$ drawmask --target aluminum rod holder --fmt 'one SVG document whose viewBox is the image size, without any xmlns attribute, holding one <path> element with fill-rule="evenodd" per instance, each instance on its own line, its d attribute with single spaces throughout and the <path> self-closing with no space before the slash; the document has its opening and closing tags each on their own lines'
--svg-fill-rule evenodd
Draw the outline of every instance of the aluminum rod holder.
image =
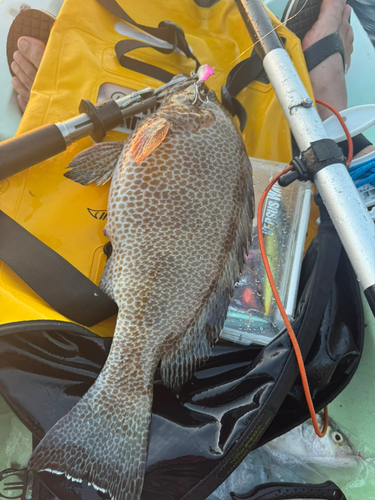
<svg viewBox="0 0 375 500">
<path fill-rule="evenodd" d="M 364 291 L 375 284 L 375 226 L 357 190 L 344 165 L 340 164 L 334 164 L 320 170 L 314 177 L 314 181 L 347 253 L 361 286 Z M 309 95 L 301 81 L 287 52 L 283 49 L 276 49 L 267 54 L 264 59 L 264 67 L 284 112 L 297 143 L 301 151 L 307 150 L 312 142 L 327 138 L 324 126 L 315 107 L 306 108 L 301 103 Z"/>
<path fill-rule="evenodd" d="M 263 58 L 263 65 L 295 138 L 300 150 L 305 152 L 313 142 L 328 138 L 323 124 L 314 106 L 306 107 L 306 102 L 310 98 L 286 50 L 277 45 L 275 32 L 270 30 L 270 20 L 261 0 L 235 0 L 253 42 L 262 41 L 256 45 L 258 52 Z M 345 249 L 370 306 L 375 316 L 375 225 L 362 201 L 358 192 L 344 165 L 340 164 L 334 164 L 320 170 L 314 177 L 314 181 Z M 271 41 L 267 43 L 263 42 L 269 37 Z"/>
</svg>

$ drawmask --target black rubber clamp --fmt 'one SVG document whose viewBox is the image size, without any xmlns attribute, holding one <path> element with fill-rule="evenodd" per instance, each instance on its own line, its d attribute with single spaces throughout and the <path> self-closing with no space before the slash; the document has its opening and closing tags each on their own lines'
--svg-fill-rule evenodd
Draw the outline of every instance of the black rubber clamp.
<svg viewBox="0 0 375 500">
<path fill-rule="evenodd" d="M 296 180 L 305 181 L 309 180 L 313 182 L 315 174 L 322 169 L 330 165 L 339 163 L 346 164 L 346 159 L 338 145 L 332 139 L 320 139 L 322 140 L 312 142 L 310 147 L 305 151 L 301 153 L 301 157 L 293 159 L 291 163 L 293 170 L 281 176 L 278 182 L 281 187 L 286 187 L 294 181 Z"/>
</svg>

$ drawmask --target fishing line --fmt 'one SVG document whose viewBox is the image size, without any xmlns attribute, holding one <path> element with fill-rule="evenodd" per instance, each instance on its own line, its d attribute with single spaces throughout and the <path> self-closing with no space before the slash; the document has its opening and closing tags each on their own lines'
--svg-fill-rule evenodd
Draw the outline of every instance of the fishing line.
<svg viewBox="0 0 375 500">
<path fill-rule="evenodd" d="M 275 31 L 281 26 L 286 26 L 286 23 L 300 14 L 307 4 L 309 0 L 305 0 L 304 4 L 298 12 L 284 21 L 285 22 L 281 22 L 269 32 L 246 49 L 227 65 L 224 69 L 217 73 L 215 72 L 214 78 L 216 79 L 218 77 L 223 73 L 230 67 L 240 58 L 247 52 L 253 48 L 254 46 L 265 38 L 270 34 Z"/>
<path fill-rule="evenodd" d="M 325 436 L 328 428 L 328 410 L 327 405 L 324 409 L 324 423 L 322 431 L 317 421 L 314 405 L 311 395 L 303 359 L 297 339 L 292 326 L 287 316 L 276 287 L 266 253 L 262 228 L 262 215 L 264 203 L 269 191 L 281 176 L 294 168 L 290 165 L 274 177 L 268 185 L 263 193 L 259 202 L 257 216 L 257 230 L 260 250 L 263 262 L 269 283 L 277 305 L 284 322 L 296 356 L 301 378 L 306 400 L 309 410 L 313 426 L 316 433 L 321 438 Z M 335 114 L 343 128 L 348 142 L 348 150 L 347 167 L 349 166 L 353 155 L 353 148 L 352 139 L 349 131 L 343 119 L 338 111 L 326 102 L 316 99 L 316 102 L 327 107 Z"/>
</svg>

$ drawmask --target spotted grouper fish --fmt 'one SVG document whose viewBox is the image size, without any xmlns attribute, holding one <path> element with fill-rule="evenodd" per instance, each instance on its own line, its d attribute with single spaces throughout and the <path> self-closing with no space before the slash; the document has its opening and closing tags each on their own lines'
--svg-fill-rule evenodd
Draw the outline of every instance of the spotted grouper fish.
<svg viewBox="0 0 375 500">
<path fill-rule="evenodd" d="M 173 388 L 181 386 L 208 357 L 223 325 L 231 294 L 242 267 L 249 244 L 253 214 L 253 190 L 251 166 L 240 134 L 229 113 L 219 104 L 214 95 L 198 77 L 180 77 L 170 88 L 157 111 L 144 120 L 125 143 L 106 143 L 95 145 L 77 156 L 70 165 L 67 177 L 84 185 L 94 182 L 101 185 L 112 177 L 109 197 L 106 233 L 112 242 L 112 253 L 106 264 L 100 286 L 117 303 L 119 311 L 112 346 L 106 362 L 95 383 L 70 412 L 57 422 L 34 451 L 28 466 L 34 470 L 48 470 L 80 481 L 85 480 L 117 500 L 138 500 L 141 494 L 146 463 L 155 370 L 160 362 L 163 384 Z"/>
</svg>

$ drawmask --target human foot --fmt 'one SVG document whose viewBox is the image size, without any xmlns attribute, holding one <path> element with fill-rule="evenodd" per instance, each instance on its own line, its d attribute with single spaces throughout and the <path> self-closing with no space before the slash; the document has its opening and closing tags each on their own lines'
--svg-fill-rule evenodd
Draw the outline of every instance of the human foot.
<svg viewBox="0 0 375 500">
<path fill-rule="evenodd" d="M 333 33 L 338 32 L 341 38 L 343 44 L 345 56 L 345 63 L 347 70 L 350 65 L 350 59 L 353 49 L 353 30 L 349 23 L 351 12 L 351 7 L 346 4 L 346 0 L 323 0 L 321 6 L 319 18 L 312 27 L 306 34 L 302 41 L 302 47 L 304 51 L 316 42 Z M 339 111 L 347 108 L 347 95 L 345 79 L 345 74 L 342 57 L 340 53 L 336 52 L 315 67 L 310 72 L 310 78 L 314 92 L 315 97 L 332 105 Z M 318 112 L 323 120 L 329 117 L 333 113 L 324 107 L 318 104 Z"/>
<path fill-rule="evenodd" d="M 22 111 L 24 112 L 30 97 L 30 93 L 34 80 L 45 50 L 45 44 L 39 40 L 31 37 L 23 36 L 17 41 L 18 50 L 14 53 L 13 60 L 11 67 L 16 76 L 12 78 L 11 82 L 18 95 L 17 97 L 19 105 Z"/>
</svg>

